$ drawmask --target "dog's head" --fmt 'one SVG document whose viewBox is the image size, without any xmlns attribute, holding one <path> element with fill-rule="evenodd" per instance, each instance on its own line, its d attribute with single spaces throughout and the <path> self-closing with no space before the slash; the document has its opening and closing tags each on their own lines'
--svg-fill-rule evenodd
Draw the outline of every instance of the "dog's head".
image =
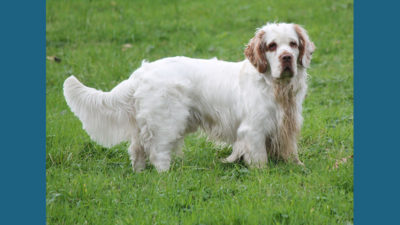
<svg viewBox="0 0 400 225">
<path fill-rule="evenodd" d="M 311 57 L 315 47 L 309 38 L 307 32 L 300 26 L 296 24 L 278 23 L 270 23 L 257 30 L 255 36 L 250 41 L 245 50 L 245 55 L 250 62 L 254 65 L 259 72 L 264 74 L 268 71 L 274 79 L 279 79 L 290 78 L 297 75 L 297 70 L 299 66 L 307 68 L 310 65 Z"/>
</svg>

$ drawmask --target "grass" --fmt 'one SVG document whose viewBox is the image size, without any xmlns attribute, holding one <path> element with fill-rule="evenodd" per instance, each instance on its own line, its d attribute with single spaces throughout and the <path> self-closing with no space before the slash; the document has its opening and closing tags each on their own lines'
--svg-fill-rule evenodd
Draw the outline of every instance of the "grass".
<svg viewBox="0 0 400 225">
<path fill-rule="evenodd" d="M 336 163 L 353 154 L 353 2 L 348 0 L 334 1 L 325 0 L 315 1 L 218 1 L 214 0 L 192 1 L 127 1 L 47 0 L 46 31 L 47 55 L 60 57 L 61 62 L 47 60 L 46 95 L 46 130 L 47 224 L 323 224 L 353 224 L 353 161 L 349 159 L 335 167 Z M 139 174 L 132 173 L 125 142 L 109 150 L 92 142 L 66 104 L 62 92 L 63 81 L 72 74 L 89 86 L 104 90 L 109 90 L 130 75 L 143 59 L 154 60 L 169 56 L 182 55 L 201 58 L 210 58 L 216 56 L 220 59 L 232 61 L 242 60 L 244 46 L 253 35 L 256 27 L 262 26 L 267 21 L 283 21 L 303 24 L 317 47 L 310 71 L 309 90 L 304 106 L 304 124 L 300 141 L 300 157 L 307 168 L 271 161 L 267 170 L 249 169 L 239 163 L 228 165 L 220 163 L 219 159 L 229 154 L 231 149 L 214 145 L 201 135 L 193 134 L 185 138 L 184 159 L 174 159 L 172 169 L 167 173 L 159 174 L 151 167 Z M 122 49 L 126 43 L 132 44 L 132 48 Z"/>
</svg>

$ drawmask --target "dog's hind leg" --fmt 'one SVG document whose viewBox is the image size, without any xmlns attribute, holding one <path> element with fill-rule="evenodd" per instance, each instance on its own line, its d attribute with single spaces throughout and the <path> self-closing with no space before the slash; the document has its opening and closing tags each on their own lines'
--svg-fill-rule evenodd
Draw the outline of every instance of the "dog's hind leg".
<svg viewBox="0 0 400 225">
<path fill-rule="evenodd" d="M 169 170 L 171 165 L 172 161 L 177 158 L 182 159 L 183 157 L 183 137 L 174 141 L 170 142 L 170 144 L 159 144 L 155 147 L 150 150 L 149 158 L 150 162 L 154 165 L 158 172 L 164 172 Z"/>
<path fill-rule="evenodd" d="M 183 125 L 179 126 L 177 122 L 175 127 L 165 123 L 170 123 L 169 119 L 168 121 L 163 121 L 164 123 L 162 127 L 157 127 L 157 129 L 148 130 L 148 129 L 141 133 L 144 147 L 144 151 L 148 154 L 150 162 L 154 165 L 158 172 L 168 171 L 170 167 L 171 159 L 175 149 L 179 146 L 183 139 L 183 133 L 184 129 L 178 129 L 184 127 Z M 169 129 L 165 129 L 165 127 L 169 127 Z M 145 127 L 150 127 L 149 125 Z"/>
<path fill-rule="evenodd" d="M 182 150 L 180 148 L 183 143 L 183 139 L 184 125 L 184 121 L 179 121 L 182 123 L 178 123 L 178 120 L 174 120 L 177 122 L 173 128 L 171 125 L 169 130 L 164 129 L 160 129 L 152 132 L 153 136 L 145 145 L 145 152 L 149 154 L 149 158 L 150 162 L 154 165 L 158 172 L 168 171 L 170 167 L 172 156 L 174 153 L 178 155 L 182 154 Z"/>
<path fill-rule="evenodd" d="M 184 139 L 183 137 L 179 139 L 175 142 L 175 144 L 173 148 L 174 152 L 173 152 L 175 157 L 183 158 L 184 153 L 183 152 Z"/>
<path fill-rule="evenodd" d="M 132 131 L 131 143 L 128 149 L 128 151 L 130 158 L 132 166 L 133 172 L 139 172 L 145 169 L 146 163 L 146 155 L 143 147 L 140 143 L 139 130 L 136 126 L 136 122 L 135 125 Z"/>
<path fill-rule="evenodd" d="M 150 154 L 149 157 L 150 161 L 154 166 L 158 172 L 164 172 L 169 170 L 171 161 L 171 150 L 173 145 L 171 144 L 160 144 L 162 145 L 153 146 L 155 147 L 150 150 Z"/>
<path fill-rule="evenodd" d="M 134 172 L 139 172 L 145 169 L 146 163 L 146 159 L 144 150 L 142 146 L 135 140 L 134 139 L 128 149 L 128 152 L 130 156 L 132 167 L 132 168 Z"/>
<path fill-rule="evenodd" d="M 135 103 L 140 106 L 137 109 L 136 119 L 140 132 L 139 136 L 145 152 L 149 157 L 150 162 L 154 165 L 158 172 L 163 172 L 169 170 L 171 161 L 171 156 L 181 140 L 182 140 L 188 128 L 188 123 L 190 115 L 188 106 L 182 103 L 188 101 L 177 91 L 168 89 L 164 90 L 160 89 L 153 95 L 145 96 L 145 99 L 140 99 Z"/>
</svg>

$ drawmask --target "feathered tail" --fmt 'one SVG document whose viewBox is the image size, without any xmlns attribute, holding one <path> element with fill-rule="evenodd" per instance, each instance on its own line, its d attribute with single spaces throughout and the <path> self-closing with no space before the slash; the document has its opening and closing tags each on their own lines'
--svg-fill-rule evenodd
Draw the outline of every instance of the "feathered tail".
<svg viewBox="0 0 400 225">
<path fill-rule="evenodd" d="M 77 80 L 74 76 L 71 76 L 64 81 L 64 95 L 67 103 L 71 109 L 72 112 L 81 120 L 83 127 L 93 140 L 106 147 L 110 147 L 124 141 L 129 141 L 133 127 L 134 110 L 133 105 L 133 89 L 130 84 L 131 82 L 127 80 L 121 83 L 109 92 L 104 92 L 91 88 L 85 86 Z"/>
</svg>

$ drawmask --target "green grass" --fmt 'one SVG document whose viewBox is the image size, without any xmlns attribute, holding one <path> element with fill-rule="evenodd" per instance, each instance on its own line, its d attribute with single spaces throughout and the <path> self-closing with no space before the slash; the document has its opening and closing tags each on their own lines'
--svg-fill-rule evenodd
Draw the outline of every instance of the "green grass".
<svg viewBox="0 0 400 225">
<path fill-rule="evenodd" d="M 192 1 L 122 1 L 47 0 L 46 33 L 47 55 L 60 57 L 61 63 L 47 60 L 46 95 L 46 130 L 47 224 L 323 224 L 353 224 L 353 163 L 351 159 L 335 168 L 336 161 L 353 155 L 353 5 L 352 1 L 242 1 L 220 1 L 214 0 Z M 88 86 L 104 90 L 109 90 L 130 75 L 143 59 L 154 60 L 168 56 L 183 55 L 202 58 L 210 58 L 216 56 L 220 59 L 232 61 L 242 60 L 244 46 L 253 35 L 256 27 L 262 26 L 267 21 L 295 22 L 304 25 L 317 47 L 310 71 L 309 90 L 304 106 L 304 124 L 300 141 L 300 157 L 306 168 L 278 162 L 270 162 L 267 169 L 249 169 L 241 164 L 224 165 L 218 160 L 230 153 L 230 148 L 217 146 L 196 133 L 185 138 L 184 159 L 174 159 L 171 171 L 159 175 L 151 166 L 142 173 L 133 174 L 124 143 L 111 149 L 103 148 L 91 141 L 78 120 L 70 111 L 63 98 L 62 89 L 63 81 L 72 73 Z M 131 43 L 133 47 L 122 51 L 122 45 Z"/>
</svg>

